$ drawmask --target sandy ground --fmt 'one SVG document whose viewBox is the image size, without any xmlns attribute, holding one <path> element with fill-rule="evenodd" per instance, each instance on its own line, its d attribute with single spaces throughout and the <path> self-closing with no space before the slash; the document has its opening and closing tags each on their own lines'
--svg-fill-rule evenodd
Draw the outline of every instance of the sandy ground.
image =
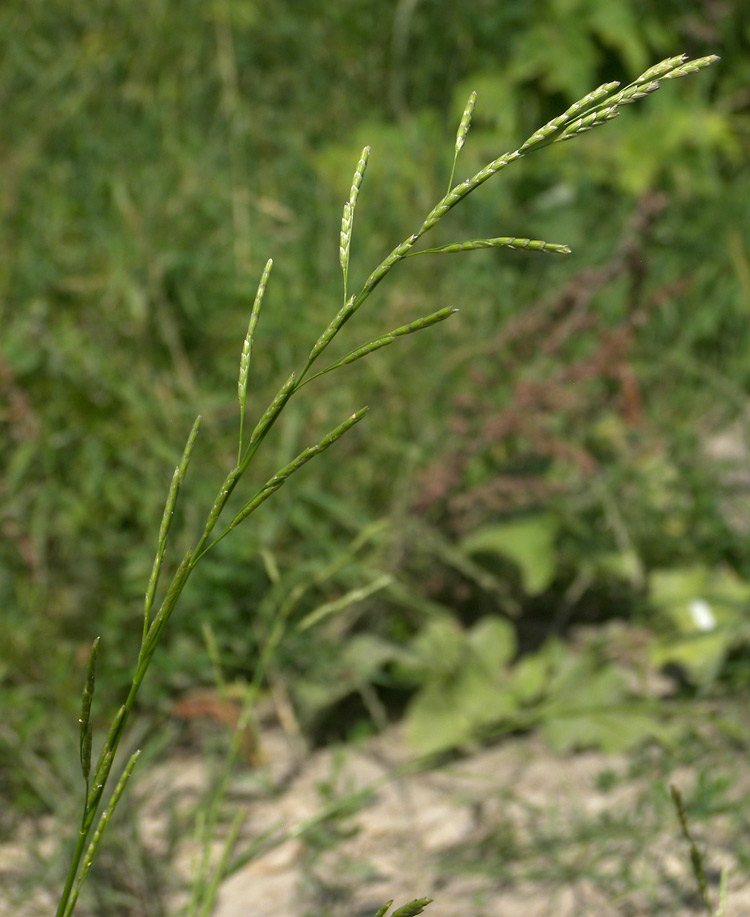
<svg viewBox="0 0 750 917">
<path fill-rule="evenodd" d="M 628 776 L 628 759 L 592 752 L 565 758 L 553 757 L 536 736 L 514 738 L 430 771 L 410 772 L 398 728 L 354 748 L 321 750 L 298 761 L 280 728 L 271 728 L 263 735 L 264 767 L 241 771 L 231 784 L 227 800 L 230 814 L 241 813 L 239 849 L 268 830 L 281 840 L 237 870 L 222 886 L 213 915 L 223 917 L 368 917 L 390 898 L 399 905 L 420 895 L 434 898 L 427 917 L 578 917 L 598 915 L 691 917 L 706 912 L 694 893 L 687 848 L 667 805 L 664 825 L 654 824 L 653 811 L 642 805 L 645 780 Z M 136 788 L 141 834 L 154 857 L 164 856 L 170 810 L 186 810 L 202 792 L 206 778 L 201 760 L 191 755 L 177 755 L 145 774 Z M 708 854 L 712 886 L 722 865 L 730 866 L 728 917 L 750 914 L 750 882 L 742 874 L 719 827 Z M 0 887 L 11 888 L 26 867 L 27 845 L 21 836 L 0 846 Z M 54 900 L 40 892 L 33 899 L 0 906 L 1 917 L 38 917 L 54 913 Z M 175 887 L 188 880 L 196 860 L 196 846 L 188 835 L 177 844 L 170 868 Z M 348 805 L 349 815 L 321 819 L 322 808 Z M 184 892 L 174 891 L 166 912 L 177 914 L 185 900 Z M 687 771 L 669 776 L 689 792 L 694 775 Z M 80 917 L 94 917 L 93 912 L 81 906 Z"/>
</svg>

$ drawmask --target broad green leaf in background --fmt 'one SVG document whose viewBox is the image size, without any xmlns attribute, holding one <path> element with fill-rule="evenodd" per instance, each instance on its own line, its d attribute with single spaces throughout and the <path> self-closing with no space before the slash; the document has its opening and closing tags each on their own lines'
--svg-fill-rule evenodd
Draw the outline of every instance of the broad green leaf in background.
<svg viewBox="0 0 750 917">
<path fill-rule="evenodd" d="M 515 631 L 512 625 L 505 619 L 495 616 L 487 616 L 481 617 L 468 632 L 468 640 L 475 658 L 483 665 L 487 672 L 493 673 L 507 666 L 515 655 L 517 650 Z"/>
<path fill-rule="evenodd" d="M 451 641 L 452 649 L 442 668 L 432 668 L 432 679 L 426 680 L 408 706 L 406 721 L 407 737 L 414 750 L 421 754 L 429 754 L 465 746 L 478 738 L 480 732 L 513 716 L 518 706 L 507 684 L 508 666 L 516 651 L 515 633 L 510 623 L 496 616 L 484 616 L 467 632 L 443 626 L 430 625 L 414 641 L 422 652 L 428 648 L 439 651 L 446 648 L 446 639 Z"/>
<path fill-rule="evenodd" d="M 400 668 L 407 677 L 423 683 L 431 679 L 443 679 L 452 677 L 466 658 L 468 649 L 465 635 L 459 623 L 446 615 L 427 623 L 412 640 L 401 662 Z"/>
<path fill-rule="evenodd" d="M 410 745 L 417 754 L 433 754 L 467 744 L 471 738 L 471 725 L 465 713 L 456 702 L 452 688 L 446 684 L 432 683 L 421 690 L 413 699 L 407 708 L 406 721 L 406 735 Z"/>
<path fill-rule="evenodd" d="M 543 705 L 540 714 L 542 733 L 552 749 L 559 753 L 589 748 L 597 748 L 607 752 L 624 752 L 650 738 L 663 733 L 663 725 L 660 720 L 641 709 L 635 708 L 630 698 L 626 678 L 623 672 L 611 665 L 597 668 L 589 656 L 569 656 L 565 668 L 567 673 L 558 688 L 552 691 L 548 705 Z"/>
<path fill-rule="evenodd" d="M 463 551 L 469 555 L 486 554 L 499 556 L 516 564 L 520 571 L 522 583 L 525 593 L 532 596 L 542 593 L 554 579 L 557 558 L 555 545 L 560 523 L 554 516 L 545 513 L 510 522 L 482 527 L 471 533 L 461 544 Z"/>
<path fill-rule="evenodd" d="M 668 633 L 652 645 L 650 657 L 652 664 L 658 667 L 671 663 L 680 666 L 694 683 L 704 685 L 714 680 L 729 650 L 738 640 L 750 637 L 748 610 L 750 606 L 750 585 L 728 568 L 710 569 L 700 565 L 690 567 L 654 571 L 649 578 L 649 597 Z"/>
<path fill-rule="evenodd" d="M 626 704 L 620 704 L 611 710 L 590 710 L 568 715 L 564 713 L 545 721 L 542 726 L 542 734 L 554 752 L 563 753 L 585 749 L 599 749 L 606 753 L 621 753 L 629 751 L 649 739 L 657 738 L 664 739 L 664 726 L 657 718 L 637 710 Z"/>
</svg>

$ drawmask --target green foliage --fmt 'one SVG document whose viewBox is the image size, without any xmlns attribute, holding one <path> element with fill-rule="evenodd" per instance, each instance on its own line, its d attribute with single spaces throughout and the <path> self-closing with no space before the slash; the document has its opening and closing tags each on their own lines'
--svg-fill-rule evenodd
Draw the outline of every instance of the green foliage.
<svg viewBox="0 0 750 917">
<path fill-rule="evenodd" d="M 194 422 L 169 489 L 145 600 L 142 634 L 135 671 L 125 699 L 113 717 L 89 784 L 91 749 L 90 709 L 95 677 L 96 642 L 91 655 L 85 684 L 81 721 L 81 758 L 85 788 L 80 826 L 57 912 L 58 917 L 71 916 L 107 826 L 141 752 L 137 750 L 131 757 L 107 804 L 102 799 L 126 728 L 154 654 L 193 571 L 206 556 L 305 465 L 343 437 L 363 419 L 368 408 L 362 408 L 276 471 L 228 523 L 219 521 L 235 490 L 241 483 L 265 439 L 297 392 L 310 381 L 377 351 L 400 336 L 425 329 L 448 316 L 452 310 L 442 310 L 371 341 L 311 376 L 315 363 L 384 278 L 401 261 L 408 257 L 417 242 L 471 192 L 521 157 L 551 143 L 568 140 L 617 116 L 620 107 L 660 88 L 658 82 L 646 82 L 656 75 L 665 80 L 702 69 L 717 61 L 715 55 L 691 61 L 683 54 L 652 68 L 617 94 L 618 82 L 605 84 L 567 108 L 565 112 L 539 129 L 516 150 L 495 158 L 477 173 L 449 190 L 429 212 L 422 223 L 373 270 L 358 293 L 348 298 L 320 334 L 300 370 L 291 372 L 260 416 L 245 446 L 243 434 L 251 343 L 271 264 L 268 260 L 260 281 L 240 361 L 238 393 L 240 419 L 237 458 L 215 496 L 197 541 L 183 555 L 155 613 L 151 614 L 164 559 L 165 548 L 177 500 L 194 448 L 201 421 L 200 414 Z M 489 619 L 479 623 L 470 638 L 475 656 L 486 674 L 508 658 L 510 649 L 506 624 Z M 482 677 L 458 692 L 457 715 L 467 715 L 472 732 L 486 715 L 495 720 L 496 692 L 484 693 Z M 363 153 L 344 209 L 340 245 L 340 260 L 346 288 L 352 219 L 366 161 Z M 374 584 L 368 589 L 355 590 L 341 601 L 329 603 L 306 617 L 299 626 L 302 630 L 381 587 Z M 208 884 L 205 911 L 210 907 L 240 826 L 235 821 L 220 861 L 219 872 Z M 433 252 L 468 251 L 519 241 L 504 238 L 451 245 Z M 428 654 L 440 656 L 445 647 L 445 633 L 425 633 Z M 255 687 L 264 676 L 275 644 L 270 641 L 257 662 Z M 521 240 L 520 247 L 545 251 L 549 243 Z M 276 615 L 276 623 L 284 627 L 286 615 Z M 426 706 L 434 708 L 435 698 L 429 696 Z M 462 118 L 461 130 L 468 131 L 468 121 Z M 402 911 L 419 913 L 409 906 Z M 471 664 L 464 671 L 472 674 Z"/>
<path fill-rule="evenodd" d="M 541 514 L 530 518 L 476 529 L 461 542 L 461 549 L 470 555 L 482 554 L 499 556 L 513 562 L 520 570 L 523 591 L 531 597 L 545 591 L 553 581 L 556 570 L 555 539 L 561 523 L 553 515 Z"/>
<path fill-rule="evenodd" d="M 649 599 L 660 615 L 656 625 L 661 624 L 663 634 L 651 647 L 651 663 L 658 667 L 671 663 L 680 667 L 692 682 L 700 686 L 707 686 L 715 682 L 730 651 L 747 645 L 750 638 L 747 610 L 750 603 L 750 584 L 742 580 L 730 569 L 697 567 L 653 571 L 649 579 Z"/>
<path fill-rule="evenodd" d="M 506 675 L 506 667 L 515 652 L 515 641 L 511 625 L 502 619 L 487 617 L 479 621 L 464 634 L 453 622 L 436 621 L 417 635 L 401 663 L 403 669 L 420 687 L 407 707 L 406 716 L 407 735 L 415 751 L 421 754 L 428 754 L 456 747 L 468 747 L 487 728 L 513 716 L 516 706 Z"/>
<path fill-rule="evenodd" d="M 558 642 L 550 641 L 541 649 L 511 664 L 516 648 L 512 627 L 500 618 L 483 618 L 464 634 L 447 624 L 436 624 L 417 637 L 410 656 L 399 662 L 421 687 L 406 708 L 407 735 L 417 753 L 430 754 L 456 748 L 469 748 L 481 738 L 538 726 L 553 750 L 559 753 L 591 748 L 612 752 L 629 751 L 651 737 L 667 738 L 663 718 L 633 696 L 625 673 L 593 653 L 573 653 Z M 424 655 L 420 666 L 420 650 Z"/>
<path fill-rule="evenodd" d="M 206 557 L 140 699 L 146 708 L 211 677 L 200 628 L 210 618 L 230 679 L 263 681 L 257 660 L 272 649 L 308 726 L 353 691 L 410 689 L 409 717 L 445 701 L 454 710 L 440 747 L 462 745 L 510 724 L 559 724 L 547 733 L 558 747 L 611 743 L 612 720 L 587 732 L 571 695 L 568 718 L 540 712 L 554 670 L 570 655 L 559 647 L 506 659 L 497 636 L 494 669 L 476 656 L 476 619 L 516 640 L 498 614 L 519 613 L 518 635 L 540 608 L 547 621 L 637 614 L 645 597 L 658 611 L 650 664 L 679 663 L 692 681 L 708 689 L 747 639 L 729 589 L 716 633 L 689 633 L 672 615 L 652 570 L 750 578 L 742 537 L 726 525 L 722 479 L 702 457 L 702 443 L 742 414 L 748 386 L 747 179 L 747 11 L 733 3 L 715 21 L 698 5 L 543 0 L 541 6 L 481 2 L 469 10 L 442 0 L 399 19 L 382 0 L 332 5 L 326 14 L 265 4 L 92 4 L 12 0 L 0 12 L 0 87 L 6 152 L 0 172 L 0 466 L 0 590 L 8 638 L 0 654 L 2 780 L 30 805 L 51 806 L 44 784 L 16 764 L 18 744 L 43 759 L 63 741 L 50 722 L 73 723 L 92 631 L 104 634 L 92 727 L 130 685 L 159 510 L 179 453 L 177 430 L 187 431 L 197 409 L 206 417 L 194 459 L 204 471 L 185 482 L 162 572 L 171 577 L 217 481 L 237 454 L 235 410 L 227 380 L 236 378 L 236 351 L 269 251 L 277 258 L 256 331 L 274 346 L 254 351 L 245 413 L 261 413 L 341 292 L 335 228 L 363 145 L 372 147 L 354 235 L 344 226 L 344 279 L 358 290 L 362 271 L 444 192 L 454 153 L 452 138 L 472 90 L 480 96 L 458 169 L 471 176 L 598 83 L 683 48 L 721 47 L 727 64 L 658 94 L 607 128 L 523 161 L 516 178 L 472 199 L 434 230 L 438 249 L 463 238 L 558 239 L 576 249 L 576 262 L 510 251 L 475 251 L 460 259 L 414 258 L 392 291 L 359 318 L 362 336 L 331 348 L 331 365 L 340 366 L 361 340 L 400 337 L 401 362 L 386 350 L 288 406 L 258 460 L 250 492 L 228 505 L 233 518 L 283 484 L 279 477 L 358 403 L 382 405 L 365 453 L 355 430 L 337 445 L 339 460 L 305 466 L 293 498 L 280 489 L 249 530 Z M 579 663 L 619 711 L 621 735 L 649 733 L 619 676 L 600 658 Z M 437 622 L 457 643 L 446 649 L 445 670 L 407 664 Z M 462 312 L 416 346 L 402 336 L 418 314 Z M 417 357 L 435 376 L 420 385 L 411 369 Z M 411 514 L 419 515 L 425 538 L 411 538 Z M 472 692 L 499 704 L 490 718 Z M 653 219 L 646 204 L 667 194 Z M 580 265 L 606 265 L 599 276 Z"/>
</svg>

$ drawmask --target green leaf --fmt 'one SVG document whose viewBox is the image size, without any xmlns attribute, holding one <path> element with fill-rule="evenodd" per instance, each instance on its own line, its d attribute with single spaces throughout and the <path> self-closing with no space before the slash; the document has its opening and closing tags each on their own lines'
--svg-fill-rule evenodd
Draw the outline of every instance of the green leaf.
<svg viewBox="0 0 750 917">
<path fill-rule="evenodd" d="M 750 584 L 742 580 L 732 571 L 726 568 L 712 569 L 697 565 L 693 567 L 653 571 L 649 578 L 649 599 L 666 617 L 676 630 L 683 634 L 706 632 L 721 624 L 725 624 L 745 616 L 745 610 L 750 601 Z"/>
<path fill-rule="evenodd" d="M 408 706 L 406 716 L 406 735 L 408 741 L 417 754 L 428 755 L 469 744 L 471 738 L 471 725 L 465 713 L 456 705 L 453 691 L 445 684 L 433 683 L 421 690 L 412 700 Z"/>
<path fill-rule="evenodd" d="M 452 640 L 452 651 L 457 653 L 451 658 L 451 668 L 426 670 L 424 686 L 409 704 L 406 717 L 408 739 L 418 753 L 429 754 L 468 745 L 487 729 L 513 717 L 517 710 L 517 703 L 507 684 L 508 664 L 516 652 L 515 632 L 508 622 L 496 616 L 486 616 L 478 621 L 467 634 L 439 622 L 443 627 L 426 629 L 424 648 L 437 649 L 447 639 Z"/>
<path fill-rule="evenodd" d="M 562 753 L 585 748 L 597 748 L 607 752 L 623 752 L 631 749 L 649 737 L 664 734 L 664 724 L 630 699 L 625 673 L 611 664 L 601 665 L 589 655 L 575 655 L 558 644 L 552 650 L 544 649 L 541 653 L 555 670 L 551 674 L 548 691 L 550 699 L 540 710 L 543 735 L 554 751 Z"/>
<path fill-rule="evenodd" d="M 593 710 L 577 715 L 560 715 L 543 723 L 542 732 L 553 751 L 561 753 L 590 748 L 599 749 L 606 753 L 625 753 L 651 737 L 663 737 L 663 724 L 653 716 L 635 711 L 624 705 L 611 710 Z"/>
<path fill-rule="evenodd" d="M 514 628 L 508 621 L 495 615 L 481 617 L 473 626 L 468 633 L 468 640 L 474 655 L 482 664 L 488 672 L 494 672 L 508 665 L 517 652 L 517 643 Z"/>
<path fill-rule="evenodd" d="M 409 654 L 403 661 L 405 668 L 423 680 L 432 677 L 446 678 L 454 674 L 467 655 L 467 639 L 463 630 L 457 622 L 450 617 L 446 616 L 428 622 L 412 640 L 409 649 Z"/>
<path fill-rule="evenodd" d="M 518 703 L 526 705 L 539 700 L 545 692 L 549 681 L 550 667 L 547 658 L 541 653 L 535 653 L 523 657 L 514 667 L 510 674 L 509 689 Z"/>
<path fill-rule="evenodd" d="M 516 521 L 480 528 L 464 539 L 461 545 L 464 552 L 469 555 L 484 554 L 496 555 L 513 562 L 519 567 L 524 591 L 531 596 L 537 595 L 544 591 L 553 581 L 556 569 L 556 559 L 555 542 L 559 528 L 559 520 L 548 514 L 541 514 Z"/>
<path fill-rule="evenodd" d="M 516 713 L 517 704 L 506 683 L 503 670 L 497 672 L 491 678 L 485 670 L 476 665 L 468 665 L 453 687 L 451 693 L 452 702 L 467 724 L 470 738 L 476 738 L 479 732 L 509 719 Z"/>
<path fill-rule="evenodd" d="M 658 669 L 670 664 L 679 666 L 693 683 L 699 685 L 707 685 L 716 679 L 732 642 L 733 631 L 723 627 L 708 633 L 700 633 L 658 641 L 650 647 L 649 658 L 652 665 Z"/>
<path fill-rule="evenodd" d="M 654 571 L 649 578 L 649 598 L 672 631 L 651 646 L 650 659 L 654 666 L 661 667 L 670 663 L 680 666 L 694 683 L 704 685 L 715 679 L 730 648 L 738 639 L 748 636 L 747 608 L 750 603 L 750 585 L 727 568 L 711 569 L 698 565 L 692 567 Z"/>
<path fill-rule="evenodd" d="M 368 680 L 374 675 L 387 663 L 401 658 L 404 649 L 374 634 L 362 633 L 353 636 L 347 641 L 342 649 L 341 658 L 342 666 L 353 673 L 356 680 L 361 681 Z"/>
</svg>

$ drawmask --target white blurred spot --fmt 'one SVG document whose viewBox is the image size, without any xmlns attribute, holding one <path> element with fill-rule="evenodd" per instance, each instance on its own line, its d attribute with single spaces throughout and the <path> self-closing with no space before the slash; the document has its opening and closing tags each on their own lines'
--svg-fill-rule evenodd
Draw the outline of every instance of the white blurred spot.
<svg viewBox="0 0 750 917">
<path fill-rule="evenodd" d="M 714 629 L 717 623 L 709 605 L 704 599 L 693 599 L 689 605 L 689 610 L 693 620 L 698 629 L 702 631 L 709 631 Z"/>
</svg>

